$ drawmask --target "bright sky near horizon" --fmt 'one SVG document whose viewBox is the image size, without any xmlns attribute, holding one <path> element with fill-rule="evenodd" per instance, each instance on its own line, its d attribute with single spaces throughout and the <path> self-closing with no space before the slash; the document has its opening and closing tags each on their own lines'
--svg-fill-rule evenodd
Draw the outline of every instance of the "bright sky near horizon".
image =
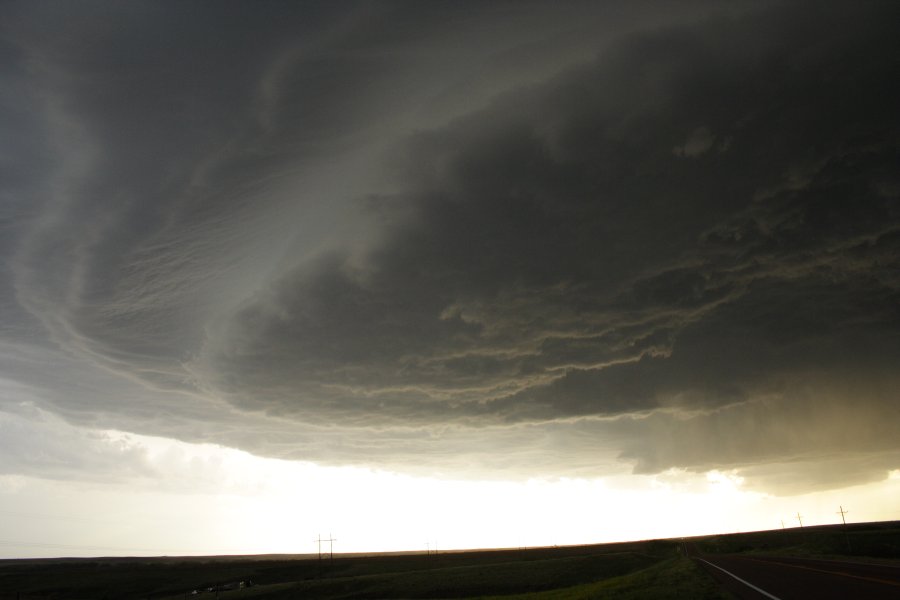
<svg viewBox="0 0 900 600">
<path fill-rule="evenodd" d="M 470 2 L 77 2 L 12 0 L 0 11 L 0 557 L 314 552 L 317 535 L 336 537 L 335 552 L 577 544 L 774 528 L 839 522 L 841 505 L 852 522 L 900 519 L 900 98 L 900 4 L 893 2 L 716 1 Z"/>
<path fill-rule="evenodd" d="M 739 475 L 714 470 L 698 475 L 672 469 L 656 475 L 584 479 L 470 480 L 418 477 L 357 467 L 323 467 L 308 463 L 260 458 L 244 452 L 213 445 L 200 445 L 109 431 L 102 434 L 111 442 L 141 449 L 152 474 L 126 485 L 97 482 L 62 482 L 18 476 L 0 476 L 0 493 L 15 510 L 0 510 L 6 524 L 0 544 L 0 558 L 114 555 L 197 555 L 274 553 L 307 554 L 318 551 L 317 538 L 332 539 L 334 552 L 420 551 L 583 544 L 686 536 L 798 526 L 797 512 L 806 526 L 839 523 L 838 505 L 855 507 L 847 516 L 851 523 L 893 519 L 900 490 L 900 470 L 889 473 L 888 481 L 783 498 L 745 489 Z"/>
</svg>

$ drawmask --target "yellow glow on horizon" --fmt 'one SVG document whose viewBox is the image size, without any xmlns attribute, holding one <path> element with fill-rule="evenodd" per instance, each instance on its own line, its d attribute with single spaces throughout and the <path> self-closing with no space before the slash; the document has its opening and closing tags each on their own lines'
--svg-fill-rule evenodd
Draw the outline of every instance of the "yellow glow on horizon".
<svg viewBox="0 0 900 600">
<path fill-rule="evenodd" d="M 115 443 L 142 449 L 151 477 L 128 484 L 83 484 L 77 493 L 66 487 L 66 510 L 85 516 L 86 524 L 44 522 L 31 539 L 76 544 L 127 549 L 149 549 L 139 554 L 198 554 L 315 553 L 317 535 L 336 537 L 334 552 L 352 552 L 546 546 L 611 542 L 757 530 L 796 526 L 796 512 L 802 513 L 805 525 L 839 523 L 838 506 L 849 509 L 848 522 L 898 519 L 900 471 L 891 471 L 882 482 L 782 498 L 750 490 L 738 472 L 717 470 L 697 474 L 675 468 L 655 475 L 621 474 L 604 478 L 573 478 L 496 481 L 427 478 L 356 467 L 326 467 L 308 463 L 262 458 L 230 448 L 106 431 Z M 0 493 L 27 501 L 29 490 L 38 498 L 55 498 L 58 483 L 22 478 L 0 483 Z"/>
<path fill-rule="evenodd" d="M 356 467 L 326 467 L 308 463 L 262 458 L 234 449 L 137 436 L 131 438 L 148 449 L 151 463 L 158 463 L 173 473 L 192 469 L 205 475 L 200 479 L 217 481 L 214 516 L 223 524 L 225 545 L 249 552 L 278 552 L 305 553 L 314 551 L 316 535 L 334 535 L 336 552 L 539 546 L 608 542 L 777 528 L 799 510 L 808 524 L 832 522 L 829 504 L 850 503 L 852 498 L 883 498 L 882 489 L 900 487 L 900 479 L 894 471 L 883 483 L 797 497 L 777 497 L 746 489 L 744 479 L 735 472 L 715 470 L 700 474 L 675 469 L 656 475 L 621 475 L 611 478 L 510 481 L 474 481 L 420 477 Z M 870 519 L 891 518 L 889 510 L 872 509 Z"/>
</svg>

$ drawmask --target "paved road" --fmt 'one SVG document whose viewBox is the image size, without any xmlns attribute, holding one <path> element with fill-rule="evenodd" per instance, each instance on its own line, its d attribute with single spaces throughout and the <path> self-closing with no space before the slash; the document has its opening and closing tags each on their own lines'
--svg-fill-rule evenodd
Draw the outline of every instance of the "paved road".
<svg viewBox="0 0 900 600">
<path fill-rule="evenodd" d="M 695 559 L 734 596 L 742 600 L 804 600 L 813 598 L 819 600 L 874 599 L 900 599 L 900 567 L 825 560 L 737 555 L 694 555 Z"/>
</svg>

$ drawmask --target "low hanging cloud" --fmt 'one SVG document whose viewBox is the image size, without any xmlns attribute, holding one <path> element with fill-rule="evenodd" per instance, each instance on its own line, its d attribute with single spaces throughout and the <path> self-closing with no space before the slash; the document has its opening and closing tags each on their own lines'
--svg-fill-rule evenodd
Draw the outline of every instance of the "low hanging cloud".
<svg viewBox="0 0 900 600">
<path fill-rule="evenodd" d="M 264 397 L 267 380 L 294 390 L 306 384 L 334 410 L 365 413 L 365 419 L 425 419 L 451 405 L 464 417 L 515 419 L 519 412 L 546 410 L 537 418 L 648 409 L 678 395 L 714 405 L 741 399 L 741 387 L 815 364 L 895 360 L 894 332 L 883 325 L 896 322 L 897 199 L 877 191 L 896 150 L 884 121 L 892 118 L 880 67 L 869 68 L 871 79 L 860 83 L 872 96 L 848 106 L 843 82 L 821 100 L 820 79 L 838 66 L 845 47 L 826 48 L 802 71 L 782 72 L 767 63 L 807 51 L 808 38 L 791 41 L 796 48 L 741 48 L 742 38 L 726 44 L 727 63 L 711 58 L 734 32 L 723 26 L 716 40 L 703 40 L 706 29 L 660 33 L 625 44 L 618 55 L 566 74 L 551 83 L 408 143 L 403 193 L 366 199 L 366 207 L 389 221 L 383 239 L 360 253 L 333 251 L 299 265 L 232 316 L 217 372 L 231 375 L 222 388 L 243 385 Z M 712 113 L 732 144 L 726 152 L 686 165 L 670 155 L 668 137 L 690 132 L 685 155 L 702 156 L 693 122 Z M 784 107 L 772 104 L 787 87 L 798 97 Z M 285 410 L 304 410 L 304 394 L 285 402 Z M 781 123 L 801 118 L 794 131 L 784 132 Z M 384 411 L 369 415 L 372 403 L 385 403 Z M 760 157 L 761 145 L 780 145 Z M 647 105 L 632 106 L 637 97 L 648 97 Z M 755 117 L 761 105 L 774 113 Z M 644 76 L 634 82 L 636 64 Z"/>
<path fill-rule="evenodd" d="M 176 33 L 172 47 L 110 28 L 94 47 L 61 55 L 65 42 L 5 33 L 36 67 L 9 75 L 43 108 L 40 130 L 49 150 L 32 152 L 56 175 L 40 184 L 35 175 L 10 193 L 11 238 L 3 285 L 16 294 L 5 336 L 82 360 L 147 390 L 147 404 L 82 400 L 78 410 L 47 391 L 47 403 L 74 420 L 90 420 L 92 402 L 120 426 L 197 441 L 220 441 L 273 456 L 402 468 L 424 458 L 437 469 L 465 469 L 479 461 L 486 471 L 603 474 L 623 464 L 645 474 L 670 469 L 742 468 L 762 485 L 785 490 L 793 464 L 835 464 L 803 485 L 836 485 L 879 478 L 896 465 L 900 347 L 900 211 L 895 7 L 889 3 L 815 5 L 787 3 L 714 12 L 705 9 L 641 27 L 639 20 L 587 61 L 569 47 L 541 81 L 493 81 L 491 102 L 469 109 L 456 105 L 445 119 L 402 110 L 429 97 L 409 84 L 429 61 L 411 59 L 421 46 L 439 63 L 444 41 L 422 35 L 442 28 L 434 15 L 416 14 L 421 30 L 398 28 L 393 42 L 359 12 L 322 11 L 312 17 L 304 46 L 287 43 L 299 20 L 253 17 L 271 36 L 251 36 L 226 9 L 218 22 L 231 44 Z M 196 80 L 197 68 L 162 68 L 186 51 L 198 65 L 211 55 L 233 57 Z M 119 15 L 128 24 L 170 17 L 154 7 Z M 135 89 L 158 90 L 145 98 L 121 82 L 133 71 L 143 74 Z M 166 418 L 144 417 L 167 393 Z M 103 49 L 126 48 L 131 59 L 116 62 Z M 19 213 L 37 197 L 50 197 L 25 218 Z M 21 366 L 6 377 L 33 378 L 33 371 Z M 475 37 L 479 49 L 501 42 Z M 317 446 L 311 437 L 335 436 Z M 240 418 L 254 426 L 241 434 Z"/>
</svg>

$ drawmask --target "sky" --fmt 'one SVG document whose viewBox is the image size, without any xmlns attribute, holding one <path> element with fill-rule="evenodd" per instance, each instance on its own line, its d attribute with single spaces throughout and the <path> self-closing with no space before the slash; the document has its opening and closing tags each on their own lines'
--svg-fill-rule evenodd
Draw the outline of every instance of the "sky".
<svg viewBox="0 0 900 600">
<path fill-rule="evenodd" d="M 0 9 L 0 557 L 315 552 L 318 535 L 333 537 L 335 552 L 532 546 L 631 540 L 840 522 L 841 506 L 850 522 L 900 519 L 900 5 L 891 1 L 295 2 L 11 1 Z"/>
</svg>

